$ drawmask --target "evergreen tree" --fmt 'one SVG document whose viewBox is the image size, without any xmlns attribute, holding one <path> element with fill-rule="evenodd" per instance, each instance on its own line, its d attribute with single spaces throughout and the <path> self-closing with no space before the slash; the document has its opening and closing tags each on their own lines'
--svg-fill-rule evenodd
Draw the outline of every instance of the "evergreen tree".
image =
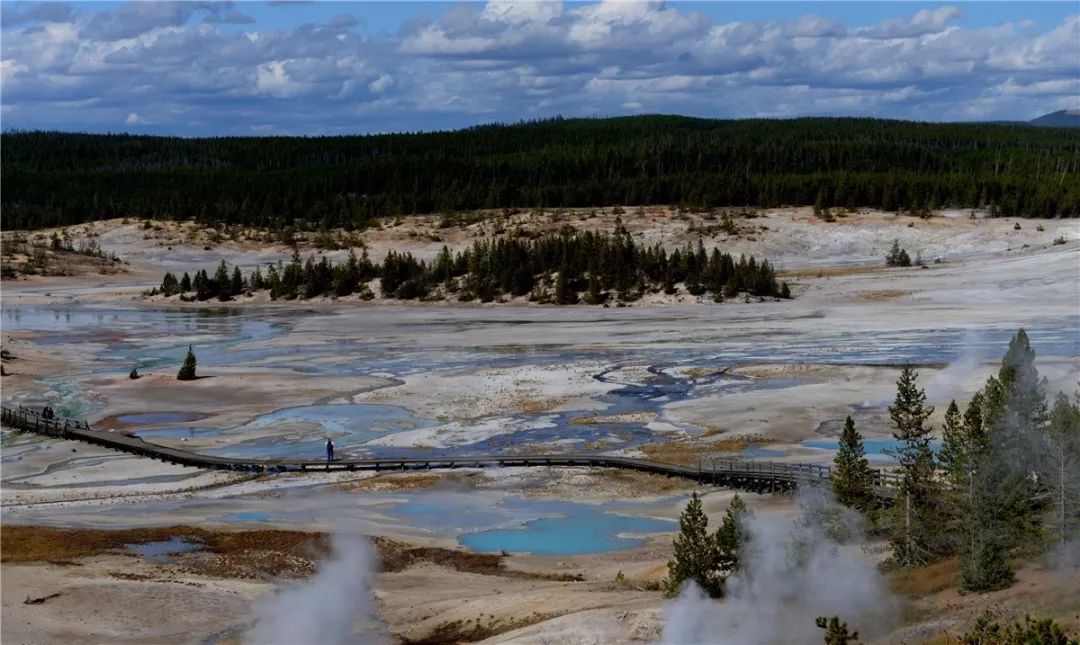
<svg viewBox="0 0 1080 645">
<path fill-rule="evenodd" d="M 586 303 L 591 305 L 600 304 L 603 302 L 603 295 L 601 291 L 599 278 L 590 271 L 589 283 L 589 287 L 584 299 Z"/>
<path fill-rule="evenodd" d="M 253 292 L 257 292 L 266 288 L 261 271 L 257 266 L 250 275 L 249 286 Z"/>
<path fill-rule="evenodd" d="M 723 293 L 723 297 L 728 298 L 735 297 L 739 291 L 739 282 L 737 273 L 733 273 L 725 284 Z"/>
<path fill-rule="evenodd" d="M 239 266 L 235 266 L 233 271 L 229 286 L 230 295 L 234 297 L 242 294 L 244 290 L 244 280 Z"/>
<path fill-rule="evenodd" d="M 224 259 L 222 259 L 211 281 L 210 297 L 217 296 L 221 301 L 226 301 L 230 299 L 229 287 L 230 279 L 227 265 Z"/>
<path fill-rule="evenodd" d="M 666 593 L 671 596 L 677 595 L 685 582 L 689 580 L 695 581 L 705 593 L 712 597 L 721 597 L 723 580 L 717 568 L 718 554 L 716 537 L 708 533 L 708 519 L 703 510 L 700 498 L 695 491 L 680 517 L 680 534 L 673 540 L 674 551 L 672 559 L 668 563 L 668 577 L 666 583 Z"/>
<path fill-rule="evenodd" d="M 577 299 L 576 293 L 572 290 L 568 276 L 568 269 L 565 264 L 560 269 L 556 280 L 555 293 L 555 299 L 557 303 L 562 305 L 569 304 L 573 304 Z"/>
<path fill-rule="evenodd" d="M 1045 463 L 1045 446 L 1048 417 L 1045 396 L 1045 380 L 1041 379 L 1035 366 L 1035 354 L 1024 331 L 1020 329 L 1011 340 L 995 382 L 989 382 L 987 387 L 995 390 L 983 395 L 990 403 L 984 417 L 987 451 L 987 458 L 998 472 L 997 478 L 989 481 L 986 493 L 997 496 L 1000 505 L 999 512 L 1006 518 L 1005 537 L 1010 547 L 1029 547 L 1039 544 L 1043 537 L 1039 520 L 1040 506 L 1037 500 L 1046 490 L 1038 480 Z"/>
<path fill-rule="evenodd" d="M 192 283 L 188 273 L 185 272 L 180 282 L 179 287 L 180 293 L 184 294 L 192 290 Z"/>
<path fill-rule="evenodd" d="M 179 293 L 180 285 L 176 278 L 171 272 L 167 272 L 162 281 L 160 289 L 164 296 L 171 296 Z"/>
<path fill-rule="evenodd" d="M 211 287 L 210 281 L 205 271 L 200 269 L 196 273 L 193 281 L 193 285 L 197 300 L 203 301 L 208 299 L 214 295 L 214 291 Z"/>
<path fill-rule="evenodd" d="M 817 196 L 813 205 L 813 211 L 814 215 L 820 217 L 822 213 L 827 207 L 827 193 L 826 189 L 823 185 L 818 191 Z"/>
<path fill-rule="evenodd" d="M 859 636 L 858 632 L 849 632 L 847 624 L 841 621 L 837 615 L 830 618 L 822 617 L 816 618 L 816 626 L 825 630 L 824 641 L 825 645 L 848 645 L 857 643 Z"/>
<path fill-rule="evenodd" d="M 1044 392 L 1045 382 L 1040 379 L 1034 364 L 1035 354 L 1022 328 L 1012 338 L 997 376 L 988 378 L 977 412 L 971 411 L 971 420 L 965 419 L 965 426 L 974 425 L 977 416 L 982 422 L 980 439 L 983 448 L 973 453 L 973 472 L 969 486 L 966 508 L 961 509 L 967 524 L 960 542 L 961 582 L 965 590 L 986 591 L 1008 586 L 1015 578 L 1007 560 L 1013 552 L 1032 548 L 1040 542 L 1044 533 L 1039 520 L 1040 504 L 1037 500 L 1048 490 L 1039 477 L 1047 473 L 1048 427 Z"/>
<path fill-rule="evenodd" d="M 940 525 L 940 493 L 934 478 L 934 458 L 929 446 L 929 435 L 933 428 L 925 423 L 934 409 L 925 405 L 925 392 L 917 387 L 917 372 L 910 366 L 905 366 L 897 383 L 897 393 L 894 403 L 889 409 L 894 429 L 893 435 L 901 444 L 894 454 L 899 464 L 901 481 L 896 502 L 891 510 L 890 527 L 890 539 L 893 549 L 893 560 L 898 566 L 909 567 L 925 564 L 937 558 L 942 548 Z"/>
<path fill-rule="evenodd" d="M 1066 543 L 1080 536 L 1080 392 L 1072 402 L 1064 393 L 1059 393 L 1050 412 L 1046 440 L 1046 457 L 1041 474 L 1051 495 L 1050 526 L 1053 541 L 1063 547 Z"/>
<path fill-rule="evenodd" d="M 938 454 L 938 462 L 946 473 L 950 484 L 956 487 L 960 487 L 967 483 L 969 473 L 971 466 L 971 448 L 968 433 L 955 400 L 952 400 L 945 414 L 942 438 L 942 444 Z"/>
<path fill-rule="evenodd" d="M 194 380 L 197 378 L 196 373 L 196 358 L 190 345 L 183 364 L 178 373 L 177 380 L 183 381 Z"/>
<path fill-rule="evenodd" d="M 948 485 L 943 499 L 949 519 L 948 527 L 955 546 L 961 554 L 961 558 L 973 556 L 979 552 L 983 529 L 974 514 L 979 500 L 976 485 L 980 484 L 978 468 L 986 456 L 986 444 L 981 421 L 982 394 L 977 392 L 969 403 L 961 420 L 954 400 L 946 412 L 942 446 L 939 457 Z"/>
<path fill-rule="evenodd" d="M 984 456 L 977 463 L 969 499 L 963 509 L 964 534 L 959 544 L 961 587 L 967 591 L 983 592 L 1008 587 L 1016 579 L 1006 560 L 1009 546 L 1002 519 L 1000 498 L 993 489 L 996 479 L 1003 475 L 1000 463 Z"/>
<path fill-rule="evenodd" d="M 927 439 L 932 430 L 932 426 L 926 425 L 926 420 L 932 415 L 934 408 L 925 405 L 926 397 L 925 392 L 917 387 L 918 373 L 909 365 L 903 368 L 901 375 L 897 382 L 897 393 L 893 404 L 889 408 L 890 417 L 894 426 L 893 438 L 903 442 L 911 442 Z"/>
<path fill-rule="evenodd" d="M 899 245 L 898 240 L 895 240 L 886 257 L 886 265 L 892 267 L 907 267 L 911 265 L 911 260 L 906 250 L 902 249 Z"/>
<path fill-rule="evenodd" d="M 998 374 L 998 380 L 1004 390 L 1003 402 L 1010 415 L 1010 419 L 995 418 L 996 441 L 1005 440 L 1013 444 L 1009 448 L 1018 448 L 1030 443 L 1030 438 L 1044 430 L 1047 421 L 1046 388 L 1045 379 L 1041 379 L 1035 364 L 1035 354 L 1025 330 L 1020 328 L 1011 340 Z M 1030 449 L 1024 452 L 1032 461 L 1038 458 Z M 1026 468 L 1031 468 L 1032 462 L 1021 464 Z"/>
<path fill-rule="evenodd" d="M 984 396 L 982 392 L 976 392 L 972 397 L 964 413 L 963 423 L 966 436 L 966 440 L 972 453 L 977 452 L 985 448 L 986 439 L 983 421 L 983 408 Z"/>
<path fill-rule="evenodd" d="M 835 467 L 831 474 L 832 487 L 838 503 L 854 508 L 862 512 L 868 512 L 873 506 L 874 499 L 873 482 L 873 474 L 866 457 L 861 435 L 857 431 L 852 417 L 848 415 L 839 443 L 837 453 L 834 459 Z"/>
<path fill-rule="evenodd" d="M 749 511 L 741 497 L 736 493 L 729 504 L 724 517 L 714 537 L 716 545 L 716 566 L 719 570 L 723 580 L 741 569 L 741 557 L 749 537 L 745 523 L 749 515 Z"/>
</svg>

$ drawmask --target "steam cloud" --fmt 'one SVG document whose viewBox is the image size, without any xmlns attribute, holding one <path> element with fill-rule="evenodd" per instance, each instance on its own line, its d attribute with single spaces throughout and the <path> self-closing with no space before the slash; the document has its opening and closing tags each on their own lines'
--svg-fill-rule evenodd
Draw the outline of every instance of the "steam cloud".
<svg viewBox="0 0 1080 645">
<path fill-rule="evenodd" d="M 861 535 L 861 521 L 825 499 L 820 491 L 800 494 L 798 517 L 794 519 L 775 517 L 750 518 L 747 528 L 751 536 L 742 571 L 727 580 L 727 595 L 721 602 L 706 598 L 695 583 L 688 584 L 677 599 L 665 609 L 665 626 L 660 640 L 663 645 L 718 643 L 725 645 L 820 644 L 823 635 L 814 625 L 815 617 L 838 615 L 865 638 L 888 627 L 897 607 L 874 564 L 861 554 L 857 542 Z M 830 534 L 837 535 L 838 531 L 848 534 L 842 546 Z"/>
<path fill-rule="evenodd" d="M 300 584 L 287 588 L 256 606 L 256 623 L 245 640 L 254 645 L 294 645 L 300 643 L 318 643 L 322 645 L 339 645 L 352 644 L 371 645 L 381 642 L 379 634 L 372 627 L 372 607 L 370 591 L 373 580 L 373 570 L 367 542 L 362 536 L 335 534 L 332 545 L 332 556 L 322 564 L 314 577 Z M 357 622 L 363 623 L 358 630 Z"/>
<path fill-rule="evenodd" d="M 968 329 L 954 345 L 959 348 L 959 354 L 942 369 L 929 370 L 923 375 L 926 379 L 925 391 L 937 401 L 947 402 L 955 397 L 959 404 L 981 385 L 971 380 L 978 374 L 988 375 L 991 368 L 986 365 L 986 348 L 990 341 L 988 337 L 976 330 Z M 892 403 L 896 393 L 895 386 L 890 385 L 876 391 L 862 403 L 864 407 L 882 407 Z"/>
</svg>

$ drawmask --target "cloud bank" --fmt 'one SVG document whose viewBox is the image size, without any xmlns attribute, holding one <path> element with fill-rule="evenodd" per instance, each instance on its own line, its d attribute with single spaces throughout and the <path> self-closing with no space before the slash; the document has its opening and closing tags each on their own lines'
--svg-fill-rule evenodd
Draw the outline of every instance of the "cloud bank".
<svg viewBox="0 0 1080 645">
<path fill-rule="evenodd" d="M 245 4 L 200 2 L 119 4 L 98 12 L 61 3 L 6 3 L 3 9 L 0 107 L 4 128 L 44 128 L 196 134 L 324 134 L 444 128 L 498 120 L 659 112 L 721 117 L 828 115 L 866 115 L 933 120 L 1028 119 L 1051 110 L 1080 107 L 1080 14 L 1042 31 L 1025 22 L 974 28 L 956 24 L 963 11 L 986 11 L 986 5 L 923 9 L 870 26 L 853 27 L 809 12 L 765 21 L 719 22 L 685 4 L 675 9 L 658 2 L 604 1 L 586 4 L 494 0 L 485 4 L 447 5 L 440 15 L 410 19 L 394 34 L 366 34 L 364 12 L 378 11 L 377 5 L 338 3 L 339 16 L 286 29 L 262 27 Z"/>
</svg>

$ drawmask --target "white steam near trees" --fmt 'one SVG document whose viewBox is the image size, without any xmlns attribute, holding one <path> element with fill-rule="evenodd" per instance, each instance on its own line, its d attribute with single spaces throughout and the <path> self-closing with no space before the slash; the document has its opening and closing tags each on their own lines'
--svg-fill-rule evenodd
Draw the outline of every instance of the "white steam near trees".
<svg viewBox="0 0 1080 645">
<path fill-rule="evenodd" d="M 738 645 L 820 643 L 821 633 L 813 628 L 816 617 L 839 615 L 862 634 L 872 636 L 887 628 L 891 617 L 896 615 L 896 605 L 874 563 L 861 553 L 862 521 L 856 512 L 836 504 L 821 490 L 806 490 L 799 493 L 799 509 L 795 518 L 751 517 L 746 521 L 749 535 L 740 570 L 725 581 L 726 599 L 719 603 L 708 598 L 693 581 L 687 584 L 677 599 L 665 609 L 665 625 L 661 640 L 664 645 L 711 642 Z"/>
</svg>

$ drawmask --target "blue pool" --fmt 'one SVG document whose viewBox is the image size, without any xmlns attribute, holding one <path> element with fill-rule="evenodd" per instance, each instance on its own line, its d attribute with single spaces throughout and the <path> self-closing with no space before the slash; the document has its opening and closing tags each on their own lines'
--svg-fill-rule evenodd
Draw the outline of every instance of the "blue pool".
<svg viewBox="0 0 1080 645">
<path fill-rule="evenodd" d="M 178 439 L 176 440 L 215 437 L 220 435 L 220 431 L 213 428 L 187 427 L 167 427 L 136 431 L 133 435 L 145 439 Z"/>
<path fill-rule="evenodd" d="M 545 518 L 531 521 L 519 529 L 497 529 L 462 536 L 458 541 L 464 546 L 478 552 L 519 552 L 543 555 L 575 555 L 615 551 L 640 546 L 646 542 L 642 539 L 619 536 L 628 533 L 650 533 L 674 531 L 678 525 L 673 521 L 651 518 L 619 515 L 600 511 L 591 511 L 557 518 Z"/>
<path fill-rule="evenodd" d="M 116 417 L 116 422 L 127 425 L 146 425 L 180 423 L 185 423 L 206 418 L 206 414 L 194 412 L 172 411 L 165 411 L 161 412 L 155 412 L 137 413 L 121 415 Z"/>
<path fill-rule="evenodd" d="M 174 562 L 176 554 L 193 551 L 199 548 L 198 544 L 187 541 L 180 537 L 174 537 L 168 540 L 134 544 L 129 544 L 124 547 L 126 551 L 140 555 L 154 563 L 162 564 Z"/>
<path fill-rule="evenodd" d="M 645 544 L 643 539 L 623 535 L 670 532 L 677 530 L 677 523 L 669 520 L 618 514 L 614 505 L 511 498 L 492 504 L 466 494 L 435 494 L 403 504 L 389 512 L 418 525 L 461 534 L 458 539 L 461 545 L 478 552 L 515 552 L 545 555 L 575 555 L 606 552 L 637 547 Z"/>
<path fill-rule="evenodd" d="M 863 443 L 866 455 L 869 459 L 888 460 L 894 459 L 886 452 L 900 448 L 901 442 L 892 438 L 882 438 L 880 439 L 864 439 Z M 807 447 L 836 451 L 839 445 L 839 439 L 821 439 L 805 441 L 801 444 Z M 941 442 L 937 440 L 932 440 L 929 445 L 935 453 L 940 450 Z"/>
</svg>

